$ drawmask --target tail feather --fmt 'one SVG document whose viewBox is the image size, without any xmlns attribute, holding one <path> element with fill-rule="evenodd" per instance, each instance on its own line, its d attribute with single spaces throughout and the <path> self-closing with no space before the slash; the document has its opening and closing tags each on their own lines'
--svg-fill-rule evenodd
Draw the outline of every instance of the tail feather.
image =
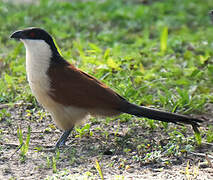
<svg viewBox="0 0 213 180">
<path fill-rule="evenodd" d="M 144 117 L 156 120 L 165 122 L 169 122 L 182 125 L 183 124 L 187 124 L 192 125 L 193 129 L 196 133 L 199 133 L 198 126 L 199 128 L 199 123 L 202 123 L 203 121 L 199 119 L 188 116 L 182 115 L 177 114 L 163 111 L 145 107 L 141 106 L 133 105 L 135 104 L 127 103 L 124 108 L 122 108 L 121 112 L 122 112 L 137 116 L 138 117 Z"/>
</svg>

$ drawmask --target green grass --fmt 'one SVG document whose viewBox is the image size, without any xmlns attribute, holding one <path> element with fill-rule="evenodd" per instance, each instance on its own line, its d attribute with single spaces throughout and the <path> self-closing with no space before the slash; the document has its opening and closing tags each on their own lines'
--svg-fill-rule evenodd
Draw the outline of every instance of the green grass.
<svg viewBox="0 0 213 180">
<path fill-rule="evenodd" d="M 101 2 L 90 1 L 86 3 L 75 1 L 71 3 L 66 2 L 62 3 L 57 3 L 53 1 L 42 1 L 38 6 L 14 5 L 1 3 L 0 19 L 2 30 L 0 33 L 0 43 L 1 45 L 0 56 L 6 68 L 3 71 L 0 83 L 1 103 L 14 102 L 21 100 L 28 101 L 32 100 L 31 92 L 26 84 L 25 71 L 24 65 L 25 61 L 24 48 L 22 44 L 9 39 L 9 36 L 13 31 L 30 26 L 38 26 L 44 28 L 52 34 L 59 46 L 64 57 L 77 66 L 105 82 L 123 96 L 133 102 L 139 104 L 160 106 L 171 111 L 186 113 L 198 111 L 202 112 L 202 108 L 205 103 L 213 100 L 211 92 L 213 79 L 212 75 L 213 71 L 213 66 L 211 62 L 213 37 L 211 24 L 208 15 L 209 8 L 212 2 L 207 0 L 204 5 L 198 1 L 188 1 L 184 3 L 184 8 L 179 1 L 174 2 L 170 0 L 162 2 L 156 2 L 149 5 L 138 4 L 137 1 L 113 1 L 109 0 Z"/>
<path fill-rule="evenodd" d="M 24 138 L 22 131 L 20 127 L 17 129 L 17 133 L 19 142 L 20 154 L 20 158 L 21 162 L 24 162 L 25 161 L 27 152 L 28 152 L 30 139 L 31 133 L 31 128 L 32 127 L 28 126 L 28 129 L 26 137 L 26 141 L 24 143 L 24 139 L 23 136 Z"/>
<path fill-rule="evenodd" d="M 36 5 L 4 3 L 0 0 L 0 62 L 3 66 L 0 70 L 0 104 L 13 103 L 20 101 L 31 102 L 35 108 L 39 108 L 31 92 L 26 80 L 25 63 L 25 50 L 23 44 L 8 38 L 13 31 L 31 26 L 36 26 L 44 28 L 53 35 L 64 58 L 79 68 L 95 76 L 131 102 L 141 105 L 152 106 L 174 112 L 185 114 L 205 114 L 205 105 L 213 102 L 213 26 L 207 13 L 213 6 L 212 0 L 206 0 L 204 4 L 201 0 L 186 1 L 176 0 L 152 1 L 148 4 L 144 4 L 136 0 L 129 1 L 125 0 L 85 1 L 74 0 L 70 2 L 60 2 L 43 0 Z M 187 130 L 183 128 L 178 130 L 169 131 L 167 123 L 160 123 L 151 120 L 147 120 L 140 123 L 148 133 L 159 128 L 168 134 L 170 140 L 167 145 L 160 147 L 152 147 L 152 151 L 144 138 L 136 150 L 140 153 L 148 153 L 142 157 L 136 156 L 132 158 L 143 161 L 154 161 L 161 158 L 162 153 L 177 155 L 182 152 L 193 150 L 194 142 L 201 143 L 201 139 L 192 137 L 187 138 L 183 135 Z M 76 138 L 88 135 L 92 137 L 94 132 L 90 130 L 90 123 L 82 128 L 76 128 Z M 124 145 L 123 139 L 119 139 L 116 135 L 119 131 L 119 124 L 117 129 L 112 129 L 115 133 L 115 142 L 124 147 L 124 152 L 129 153 L 129 147 Z M 212 126 L 210 126 L 208 132 L 201 134 L 209 143 L 213 143 Z M 57 159 L 53 158 L 47 158 L 47 167 L 52 166 L 54 172 L 58 171 L 56 167 Z M 122 115 L 118 122 L 123 123 L 131 121 L 131 116 Z M 0 113 L 0 120 L 10 117 L 7 111 L 3 109 Z M 97 127 L 106 138 L 110 135 L 101 127 Z M 114 120 L 107 118 L 104 123 L 109 124 Z M 46 118 L 46 114 L 38 114 L 41 118 Z M 27 113 L 34 115 L 34 109 Z M 130 130 L 135 126 L 133 120 Z M 96 123 L 96 119 L 92 119 L 92 123 Z"/>
</svg>

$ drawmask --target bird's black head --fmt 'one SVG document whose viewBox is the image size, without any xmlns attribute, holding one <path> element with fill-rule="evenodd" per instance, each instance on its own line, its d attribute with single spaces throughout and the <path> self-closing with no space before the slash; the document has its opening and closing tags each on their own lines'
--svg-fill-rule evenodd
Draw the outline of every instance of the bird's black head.
<svg viewBox="0 0 213 180">
<path fill-rule="evenodd" d="M 18 39 L 16 40 L 24 39 L 39 40 L 43 40 L 48 42 L 52 40 L 52 38 L 49 34 L 49 33 L 44 30 L 40 28 L 34 27 L 30 28 L 29 28 L 22 30 L 15 31 L 10 37 L 11 38 Z"/>
<path fill-rule="evenodd" d="M 58 53 L 57 49 L 52 38 L 50 34 L 44 30 L 40 28 L 34 27 L 30 27 L 32 28 L 28 28 L 23 30 L 20 30 L 16 31 L 9 37 L 12 38 L 19 40 L 25 39 L 32 40 L 44 40 L 48 45 L 49 43 L 49 45 L 53 52 L 54 52 Z"/>
</svg>

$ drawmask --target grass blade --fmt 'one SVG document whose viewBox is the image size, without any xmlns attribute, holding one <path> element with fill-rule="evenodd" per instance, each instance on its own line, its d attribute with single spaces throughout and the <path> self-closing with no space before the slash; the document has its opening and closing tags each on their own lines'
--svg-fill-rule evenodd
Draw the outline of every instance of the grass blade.
<svg viewBox="0 0 213 180">
<path fill-rule="evenodd" d="M 31 135 L 31 128 L 28 124 L 28 129 L 26 141 L 25 146 L 25 155 L 27 153 L 29 146 L 30 139 Z"/>
<path fill-rule="evenodd" d="M 99 163 L 97 159 L 96 160 L 96 168 L 101 178 L 101 180 L 105 180 L 104 179 L 103 175 L 102 170 Z"/>
<path fill-rule="evenodd" d="M 160 45 L 161 49 L 161 53 L 164 54 L 167 49 L 167 45 L 168 35 L 168 27 L 164 27 L 161 34 L 161 41 L 160 39 L 161 47 Z"/>
</svg>

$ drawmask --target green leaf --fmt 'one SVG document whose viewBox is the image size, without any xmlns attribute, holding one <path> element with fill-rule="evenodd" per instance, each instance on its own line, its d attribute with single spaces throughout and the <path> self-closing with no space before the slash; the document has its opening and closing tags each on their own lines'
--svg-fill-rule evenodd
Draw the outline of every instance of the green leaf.
<svg viewBox="0 0 213 180">
<path fill-rule="evenodd" d="M 96 160 L 96 168 L 101 178 L 101 180 L 104 180 L 104 178 L 102 170 L 99 163 L 97 159 Z"/>
<path fill-rule="evenodd" d="M 109 48 L 105 50 L 104 54 L 104 58 L 105 60 L 108 59 L 110 53 L 110 49 Z"/>
<path fill-rule="evenodd" d="M 57 50 L 58 50 L 59 54 L 62 55 L 61 51 L 54 38 L 53 37 L 53 41 L 55 45 Z"/>
<path fill-rule="evenodd" d="M 7 84 L 11 85 L 13 82 L 13 77 L 9 75 L 6 73 L 5 72 L 4 78 L 7 83 Z"/>
<path fill-rule="evenodd" d="M 28 124 L 28 128 L 26 141 L 25 146 L 26 146 L 25 149 L 25 153 L 29 152 L 28 151 L 29 145 L 31 134 L 31 128 Z"/>
<path fill-rule="evenodd" d="M 168 27 L 164 27 L 161 34 L 161 40 L 160 38 L 161 45 L 160 43 L 161 47 L 161 52 L 163 53 L 167 50 L 167 46 L 168 34 Z"/>
<path fill-rule="evenodd" d="M 206 134 L 206 138 L 208 143 L 212 143 L 213 141 L 213 126 L 210 125 L 208 130 Z"/>
<path fill-rule="evenodd" d="M 18 127 L 17 132 L 20 145 L 23 143 L 23 134 L 21 129 L 19 128 Z"/>
<path fill-rule="evenodd" d="M 212 73 L 213 76 L 213 65 L 208 65 L 208 70 L 211 74 Z"/>
<path fill-rule="evenodd" d="M 200 57 L 200 63 L 203 64 L 211 57 L 208 55 L 203 56 L 203 55 L 198 56 Z"/>
<path fill-rule="evenodd" d="M 93 43 L 89 43 L 89 46 L 94 50 L 96 51 L 94 52 L 101 53 L 102 53 L 102 49 L 97 46 L 97 45 Z"/>
<path fill-rule="evenodd" d="M 111 68 L 118 70 L 119 69 L 119 65 L 111 58 L 108 58 L 107 61 L 107 65 Z"/>
<path fill-rule="evenodd" d="M 202 142 L 202 138 L 200 133 L 199 132 L 195 132 L 195 138 L 198 146 L 200 146 Z"/>
</svg>

